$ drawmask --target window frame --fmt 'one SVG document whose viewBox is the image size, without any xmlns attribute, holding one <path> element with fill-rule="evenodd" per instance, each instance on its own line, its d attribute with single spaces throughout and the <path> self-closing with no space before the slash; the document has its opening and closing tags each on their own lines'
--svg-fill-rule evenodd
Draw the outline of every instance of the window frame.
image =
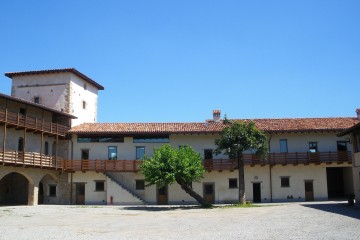
<svg viewBox="0 0 360 240">
<path fill-rule="evenodd" d="M 309 143 L 308 141 L 309 153 L 317 153 L 318 151 L 318 142 L 314 141 L 310 141 Z M 311 151 L 314 149 L 316 151 Z M 315 149 L 314 147 L 315 145 Z"/>
<path fill-rule="evenodd" d="M 105 180 L 94 180 L 95 186 L 95 192 L 104 192 L 105 190 Z M 103 185 L 98 185 L 98 184 L 102 184 Z M 103 187 L 100 187 L 101 186 Z"/>
<path fill-rule="evenodd" d="M 118 155 L 117 146 L 108 146 L 108 160 L 119 160 L 117 159 Z M 116 149 L 115 150 L 115 157 L 111 157 L 110 154 L 110 148 Z"/>
<path fill-rule="evenodd" d="M 56 197 L 57 195 L 57 185 L 55 184 L 49 184 L 48 187 L 48 191 L 49 189 L 48 193 L 48 197 Z"/>
<path fill-rule="evenodd" d="M 136 157 L 135 155 L 136 160 L 143 160 L 143 159 L 145 155 L 145 146 L 136 146 L 136 150 L 135 153 Z M 138 149 L 143 149 L 143 153 L 141 157 L 138 155 Z"/>
<path fill-rule="evenodd" d="M 136 179 L 135 182 L 135 190 L 140 190 L 138 191 L 142 190 L 145 190 L 145 180 L 143 179 Z"/>
<path fill-rule="evenodd" d="M 209 160 L 213 159 L 213 149 L 204 149 L 204 160 Z M 206 156 L 210 153 L 211 157 Z"/>
<path fill-rule="evenodd" d="M 36 104 L 40 104 L 41 100 L 40 102 L 40 96 L 34 96 L 33 98 L 33 102 Z"/>
<path fill-rule="evenodd" d="M 236 178 L 229 178 L 228 181 L 228 185 L 229 189 L 238 189 L 238 179 Z M 235 186 L 232 184 L 236 183 Z"/>
<path fill-rule="evenodd" d="M 290 176 L 281 176 L 280 179 L 280 187 L 283 188 L 290 188 Z"/>
<path fill-rule="evenodd" d="M 279 142 L 279 152 L 282 153 L 288 153 L 288 140 L 286 139 L 280 139 Z M 282 143 L 286 144 L 284 145 L 285 149 L 283 149 L 282 144 Z"/>
</svg>

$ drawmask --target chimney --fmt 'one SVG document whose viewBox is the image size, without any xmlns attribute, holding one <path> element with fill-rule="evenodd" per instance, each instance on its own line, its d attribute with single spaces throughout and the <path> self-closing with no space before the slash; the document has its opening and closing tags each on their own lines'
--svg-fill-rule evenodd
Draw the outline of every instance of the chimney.
<svg viewBox="0 0 360 240">
<path fill-rule="evenodd" d="M 216 122 L 220 122 L 221 114 L 221 110 L 213 110 L 213 121 Z"/>
<path fill-rule="evenodd" d="M 360 108 L 357 108 L 356 111 L 357 117 L 359 121 L 360 119 Z"/>
</svg>

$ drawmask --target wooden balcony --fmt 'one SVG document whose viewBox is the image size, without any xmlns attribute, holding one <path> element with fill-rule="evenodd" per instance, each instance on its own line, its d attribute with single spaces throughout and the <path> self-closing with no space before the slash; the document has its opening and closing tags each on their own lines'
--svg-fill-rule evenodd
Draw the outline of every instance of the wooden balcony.
<svg viewBox="0 0 360 240">
<path fill-rule="evenodd" d="M 62 170 L 71 172 L 78 171 L 83 171 L 110 172 L 136 172 L 140 171 L 140 165 L 142 161 L 140 160 L 63 160 L 62 163 Z"/>
<path fill-rule="evenodd" d="M 26 152 L 24 157 L 24 152 L 14 151 L 6 151 L 0 150 L 0 164 L 3 165 L 9 166 L 32 167 L 38 168 L 57 169 L 61 169 L 61 167 L 62 159 L 58 157 L 56 160 L 55 157 L 41 154 L 36 152 Z"/>
<path fill-rule="evenodd" d="M 54 123 L 26 115 L 25 115 L 18 113 L 11 112 L 6 109 L 0 109 L 0 123 L 6 123 L 8 127 L 24 128 L 28 129 L 30 131 L 39 132 L 43 132 L 50 135 L 56 135 L 64 137 L 70 128 L 66 126 L 55 123 Z"/>
<path fill-rule="evenodd" d="M 4 151 L 0 148 L 0 164 L 12 166 L 58 169 L 69 172 L 81 171 L 112 172 L 139 172 L 140 170 L 141 160 L 64 160 L 59 157 L 56 160 L 55 157 L 33 152 L 26 152 L 24 157 L 23 152 L 15 151 Z M 258 159 L 255 155 L 249 154 L 243 154 L 244 164 L 252 166 L 258 165 L 262 166 L 269 165 L 295 165 L 302 164 L 306 165 L 311 164 L 319 164 L 323 163 L 328 164 L 342 164 L 346 163 L 351 164 L 352 160 L 351 152 L 320 152 L 318 153 L 273 153 L 269 154 L 268 159 Z M 203 161 L 204 167 L 206 171 L 217 171 L 228 170 L 232 171 L 237 169 L 237 159 L 209 159 Z"/>
<path fill-rule="evenodd" d="M 273 153 L 269 154 L 268 159 L 258 159 L 255 155 L 249 154 L 244 154 L 244 164 L 252 166 L 258 165 L 262 166 L 269 165 L 289 165 L 287 164 L 295 165 L 302 164 L 306 165 L 311 164 L 319 164 L 324 163 L 329 164 L 336 163 L 334 164 L 352 163 L 351 152 L 321 152 L 317 153 Z M 141 160 L 62 160 L 62 169 L 69 172 L 80 171 L 113 172 L 136 172 L 140 171 Z M 229 170 L 231 171 L 237 169 L 237 159 L 210 159 L 203 161 L 204 167 L 206 171 L 216 171 Z"/>
</svg>

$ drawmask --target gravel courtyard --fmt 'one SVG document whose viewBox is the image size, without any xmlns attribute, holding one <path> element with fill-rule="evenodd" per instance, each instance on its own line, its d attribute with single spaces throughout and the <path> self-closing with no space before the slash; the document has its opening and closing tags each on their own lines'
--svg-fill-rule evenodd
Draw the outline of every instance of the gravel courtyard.
<svg viewBox="0 0 360 240">
<path fill-rule="evenodd" d="M 260 205 L 261 207 L 242 208 L 218 207 L 211 209 L 202 209 L 189 207 L 169 206 L 164 207 L 158 206 L 53 206 L 46 205 L 31 207 L 26 206 L 8 207 L 0 207 L 0 239 L 147 239 L 360 239 L 360 208 L 349 208 L 345 203 L 331 202 L 316 202 L 311 204 L 299 203 L 271 205 Z"/>
</svg>

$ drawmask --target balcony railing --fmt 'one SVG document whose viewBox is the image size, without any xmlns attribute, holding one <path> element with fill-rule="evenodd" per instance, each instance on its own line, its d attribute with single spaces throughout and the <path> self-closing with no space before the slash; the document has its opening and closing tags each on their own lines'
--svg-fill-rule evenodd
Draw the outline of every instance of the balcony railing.
<svg viewBox="0 0 360 240">
<path fill-rule="evenodd" d="M 243 157 L 245 165 L 285 165 L 290 164 L 294 165 L 301 164 L 319 164 L 324 163 L 328 164 L 335 163 L 339 164 L 352 162 L 351 152 L 320 152 L 316 153 L 273 153 L 269 154 L 267 159 L 260 159 L 252 154 L 244 154 Z M 62 169 L 66 171 L 86 171 L 109 172 L 136 172 L 140 171 L 141 160 L 62 160 Z M 205 170 L 210 171 L 233 170 L 237 169 L 237 159 L 209 159 L 203 161 Z"/>
<path fill-rule="evenodd" d="M 66 126 L 55 123 L 54 123 L 26 115 L 25 115 L 18 113 L 11 112 L 6 109 L 0 109 L 0 122 L 6 123 L 11 126 L 27 128 L 27 129 L 37 131 L 41 131 L 45 133 L 57 135 L 61 136 L 65 136 L 67 132 L 70 128 Z"/>
<path fill-rule="evenodd" d="M 62 160 L 59 156 L 57 159 L 53 156 L 45 155 L 35 152 L 27 152 L 26 151 L 25 156 L 23 152 L 15 151 L 4 151 L 0 148 L 0 164 L 5 165 L 13 166 L 30 167 L 38 167 L 43 168 L 60 169 L 61 167 L 61 162 Z"/>
<path fill-rule="evenodd" d="M 4 151 L 0 148 L 0 164 L 5 165 L 28 167 L 36 167 L 58 169 L 71 172 L 76 171 L 116 172 L 136 172 L 140 171 L 141 160 L 64 160 L 60 157 L 56 158 L 52 156 L 45 155 L 35 152 L 26 152 L 25 157 L 23 152 L 9 150 Z M 340 164 L 347 163 L 352 164 L 352 159 L 351 152 L 320 152 L 316 153 L 273 153 L 269 154 L 267 159 L 258 159 L 255 155 L 249 154 L 243 154 L 244 164 L 252 166 L 257 165 L 286 165 L 290 164 L 294 165 L 301 164 L 319 164 L 324 163 L 328 164 L 335 163 Z M 210 171 L 233 170 L 237 169 L 237 159 L 209 159 L 203 161 L 205 170 Z"/>
</svg>

